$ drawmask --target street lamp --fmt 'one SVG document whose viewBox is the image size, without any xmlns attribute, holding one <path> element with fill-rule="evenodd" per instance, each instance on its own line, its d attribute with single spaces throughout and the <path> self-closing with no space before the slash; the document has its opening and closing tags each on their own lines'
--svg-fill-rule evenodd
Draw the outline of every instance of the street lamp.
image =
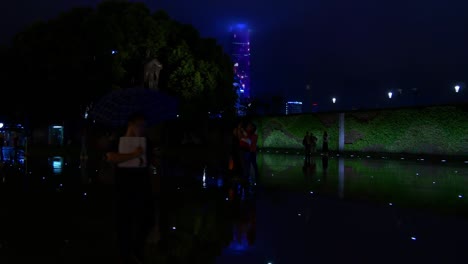
<svg viewBox="0 0 468 264">
<path fill-rule="evenodd" d="M 460 89 L 460 86 L 458 85 L 457 84 L 454 88 L 456 93 L 458 93 Z"/>
<path fill-rule="evenodd" d="M 335 105 L 336 101 L 336 98 L 334 97 L 333 96 L 332 101 Z"/>
<path fill-rule="evenodd" d="M 390 100 L 391 99 L 393 94 L 390 90 L 390 92 L 388 92 L 388 96 Z"/>
</svg>

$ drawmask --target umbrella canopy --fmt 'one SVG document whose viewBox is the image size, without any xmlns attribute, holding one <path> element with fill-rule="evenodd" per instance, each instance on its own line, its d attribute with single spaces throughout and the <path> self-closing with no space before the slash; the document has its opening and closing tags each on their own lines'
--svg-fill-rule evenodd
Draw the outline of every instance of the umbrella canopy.
<svg viewBox="0 0 468 264">
<path fill-rule="evenodd" d="M 130 88 L 113 91 L 105 95 L 94 105 L 89 114 L 90 118 L 101 124 L 117 127 L 118 126 L 125 126 L 130 115 L 137 112 L 145 115 L 149 125 L 154 125 L 167 120 L 177 118 L 178 100 L 174 97 L 170 96 L 163 92 L 146 88 L 134 87 L 135 88 Z"/>
</svg>

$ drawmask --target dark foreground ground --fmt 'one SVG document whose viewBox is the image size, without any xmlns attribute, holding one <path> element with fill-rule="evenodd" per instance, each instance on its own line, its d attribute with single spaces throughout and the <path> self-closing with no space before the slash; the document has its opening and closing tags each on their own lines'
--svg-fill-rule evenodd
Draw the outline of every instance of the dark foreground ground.
<svg viewBox="0 0 468 264">
<path fill-rule="evenodd" d="M 260 177 L 250 179 L 244 187 L 227 170 L 225 164 L 186 161 L 179 159 L 164 163 L 160 172 L 163 176 L 158 211 L 169 220 L 162 226 L 168 234 L 168 243 L 165 248 L 158 245 L 160 230 L 155 230 L 148 243 L 147 263 L 338 263 L 463 263 L 462 259 L 468 259 L 468 201 L 468 165 L 461 160 L 436 163 L 417 160 L 375 159 L 364 157 L 314 157 L 310 163 L 305 163 L 301 155 L 259 154 Z M 116 263 L 116 256 L 111 186 L 96 181 L 98 166 L 80 167 L 79 161 L 68 157 L 30 158 L 26 164 L 3 164 L 1 169 L 0 196 L 0 263 Z"/>
</svg>

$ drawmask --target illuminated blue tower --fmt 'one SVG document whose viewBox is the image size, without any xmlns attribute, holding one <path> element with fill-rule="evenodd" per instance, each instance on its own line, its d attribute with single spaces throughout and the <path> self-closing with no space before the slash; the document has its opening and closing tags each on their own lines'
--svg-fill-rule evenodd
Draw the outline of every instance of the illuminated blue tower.
<svg viewBox="0 0 468 264">
<path fill-rule="evenodd" d="M 251 95 L 250 78 L 250 30 L 246 24 L 238 24 L 231 27 L 231 53 L 232 57 L 235 76 L 234 85 L 236 88 L 239 96 L 240 104 L 245 105 L 249 103 Z"/>
</svg>

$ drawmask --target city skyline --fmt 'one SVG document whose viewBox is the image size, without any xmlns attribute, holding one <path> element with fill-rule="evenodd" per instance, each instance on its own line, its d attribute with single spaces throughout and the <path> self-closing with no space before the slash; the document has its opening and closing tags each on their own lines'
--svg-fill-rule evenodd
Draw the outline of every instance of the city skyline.
<svg viewBox="0 0 468 264">
<path fill-rule="evenodd" d="M 155 1 L 143 1 L 154 11 L 160 9 L 166 10 L 171 17 L 183 23 L 193 24 L 203 36 L 216 38 L 229 54 L 229 39 L 226 34 L 232 24 L 241 21 L 249 24 L 252 30 L 251 78 L 252 96 L 266 98 L 279 94 L 290 100 L 297 100 L 304 96 L 305 86 L 310 85 L 312 100 L 322 107 L 331 106 L 331 97 L 338 98 L 336 106 L 366 108 L 388 105 L 387 93 L 391 90 L 395 92 L 401 89 L 402 93 L 396 97 L 403 105 L 458 103 L 468 101 L 465 85 L 468 79 L 468 37 L 465 33 L 468 26 L 468 20 L 465 15 L 468 10 L 468 3 L 461 1 L 437 1 L 433 0 L 395 1 L 378 3 L 370 0 L 363 0 L 350 2 L 339 0 L 325 1 L 294 1 L 286 3 L 271 3 L 261 0 L 255 2 L 242 0 L 215 4 L 207 0 L 194 1 L 184 0 L 171 1 L 167 0 Z M 3 44 L 25 26 L 37 20 L 53 18 L 61 12 L 77 6 L 93 6 L 100 2 L 96 0 L 72 0 L 64 2 L 23 0 L 6 2 L 0 17 L 3 26 L 0 37 Z M 460 93 L 454 93 L 454 85 L 461 85 Z"/>
</svg>

